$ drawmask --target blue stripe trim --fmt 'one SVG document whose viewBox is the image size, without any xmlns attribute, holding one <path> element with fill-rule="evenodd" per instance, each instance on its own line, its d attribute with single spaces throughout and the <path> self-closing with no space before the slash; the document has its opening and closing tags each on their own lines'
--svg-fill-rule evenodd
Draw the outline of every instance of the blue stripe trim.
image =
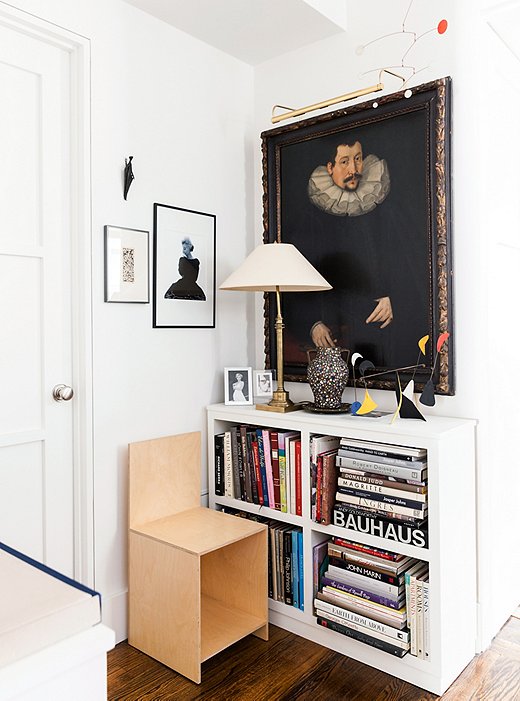
<svg viewBox="0 0 520 701">
<path fill-rule="evenodd" d="M 0 549 L 28 564 L 38 569 L 75 588 L 91 595 L 99 597 L 99 604 L 101 608 L 101 594 L 94 590 L 45 565 L 1 542 L 0 543 Z"/>
</svg>

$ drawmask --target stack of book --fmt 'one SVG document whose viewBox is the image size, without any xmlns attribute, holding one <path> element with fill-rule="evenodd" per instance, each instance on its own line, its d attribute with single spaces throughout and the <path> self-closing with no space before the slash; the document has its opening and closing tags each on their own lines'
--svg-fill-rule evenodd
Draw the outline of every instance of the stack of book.
<svg viewBox="0 0 520 701">
<path fill-rule="evenodd" d="M 215 436 L 215 494 L 271 508 L 283 512 L 302 516 L 301 457 L 301 434 L 294 431 L 281 431 L 246 425 L 236 425 Z"/>
<path fill-rule="evenodd" d="M 410 633 L 410 653 L 420 659 L 429 659 L 430 649 L 429 591 L 429 573 L 428 566 L 424 563 L 419 561 L 416 565 L 405 574 L 406 597 L 407 623 Z"/>
<path fill-rule="evenodd" d="M 427 571 L 427 565 L 415 559 L 396 553 L 334 536 L 327 544 L 327 557 L 314 602 L 318 624 L 398 657 L 402 657 L 411 650 L 411 633 L 408 627 L 406 577 L 408 572 Z"/>
<path fill-rule="evenodd" d="M 285 524 L 275 520 L 228 507 L 222 507 L 224 512 L 240 517 L 267 524 L 269 530 L 268 547 L 268 591 L 269 597 L 277 601 L 304 611 L 303 537 L 302 528 Z"/>
<path fill-rule="evenodd" d="M 336 459 L 339 474 L 332 518 L 333 524 L 419 547 L 427 547 L 427 462 L 425 449 L 408 447 L 342 438 Z"/>
</svg>

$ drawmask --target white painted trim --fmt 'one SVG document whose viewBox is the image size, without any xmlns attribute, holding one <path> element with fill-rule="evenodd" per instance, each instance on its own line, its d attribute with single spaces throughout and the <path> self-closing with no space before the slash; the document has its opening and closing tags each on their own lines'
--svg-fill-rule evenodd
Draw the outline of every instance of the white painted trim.
<svg viewBox="0 0 520 701">
<path fill-rule="evenodd" d="M 116 594 L 104 597 L 102 603 L 102 623 L 114 631 L 116 638 L 116 644 L 127 639 L 128 635 L 127 610 L 128 610 L 128 591 L 124 590 Z"/>
<path fill-rule="evenodd" d="M 88 586 L 94 586 L 94 526 L 93 483 L 94 479 L 93 460 L 93 388 L 92 349 L 91 196 L 90 41 L 86 38 L 0 1 L 0 23 L 65 50 L 70 54 L 71 84 L 71 137 L 70 150 L 71 172 L 71 262 L 72 300 L 73 386 L 75 390 L 74 407 L 74 577 Z"/>
</svg>

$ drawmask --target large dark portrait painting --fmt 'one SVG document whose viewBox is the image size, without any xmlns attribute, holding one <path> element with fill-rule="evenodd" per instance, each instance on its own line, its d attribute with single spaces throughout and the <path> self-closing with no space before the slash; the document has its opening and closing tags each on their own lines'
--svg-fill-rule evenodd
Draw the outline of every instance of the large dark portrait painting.
<svg viewBox="0 0 520 701">
<path fill-rule="evenodd" d="M 451 310 L 449 108 L 450 79 L 446 78 L 413 89 L 408 99 L 401 93 L 381 98 L 376 107 L 370 102 L 262 133 L 264 173 L 264 218 L 265 240 L 293 243 L 332 285 L 331 291 L 316 293 L 287 293 L 283 295 L 284 339 L 284 365 L 287 379 L 306 381 L 307 348 L 336 344 L 371 361 L 378 371 L 423 363 L 426 367 L 417 371 L 414 378 L 419 388 L 432 374 L 437 393 L 454 394 L 452 336 L 436 358 L 436 341 L 441 332 L 451 332 L 452 314 Z M 266 368 L 276 365 L 273 300 L 266 296 Z M 387 374 L 368 382 L 369 387 L 394 388 L 396 375 Z M 429 334 L 425 357 L 419 350 L 418 340 Z"/>
</svg>

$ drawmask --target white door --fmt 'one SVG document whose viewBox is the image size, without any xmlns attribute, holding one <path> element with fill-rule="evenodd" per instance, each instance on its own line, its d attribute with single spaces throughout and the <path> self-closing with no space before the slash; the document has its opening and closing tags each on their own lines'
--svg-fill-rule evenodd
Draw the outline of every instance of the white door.
<svg viewBox="0 0 520 701">
<path fill-rule="evenodd" d="M 11 26 L 0 25 L 0 287 L 0 540 L 66 574 L 74 576 L 74 408 L 77 398 L 58 402 L 52 397 L 55 385 L 73 386 L 72 350 L 71 257 L 71 98 L 71 53 L 58 45 Z"/>
</svg>

